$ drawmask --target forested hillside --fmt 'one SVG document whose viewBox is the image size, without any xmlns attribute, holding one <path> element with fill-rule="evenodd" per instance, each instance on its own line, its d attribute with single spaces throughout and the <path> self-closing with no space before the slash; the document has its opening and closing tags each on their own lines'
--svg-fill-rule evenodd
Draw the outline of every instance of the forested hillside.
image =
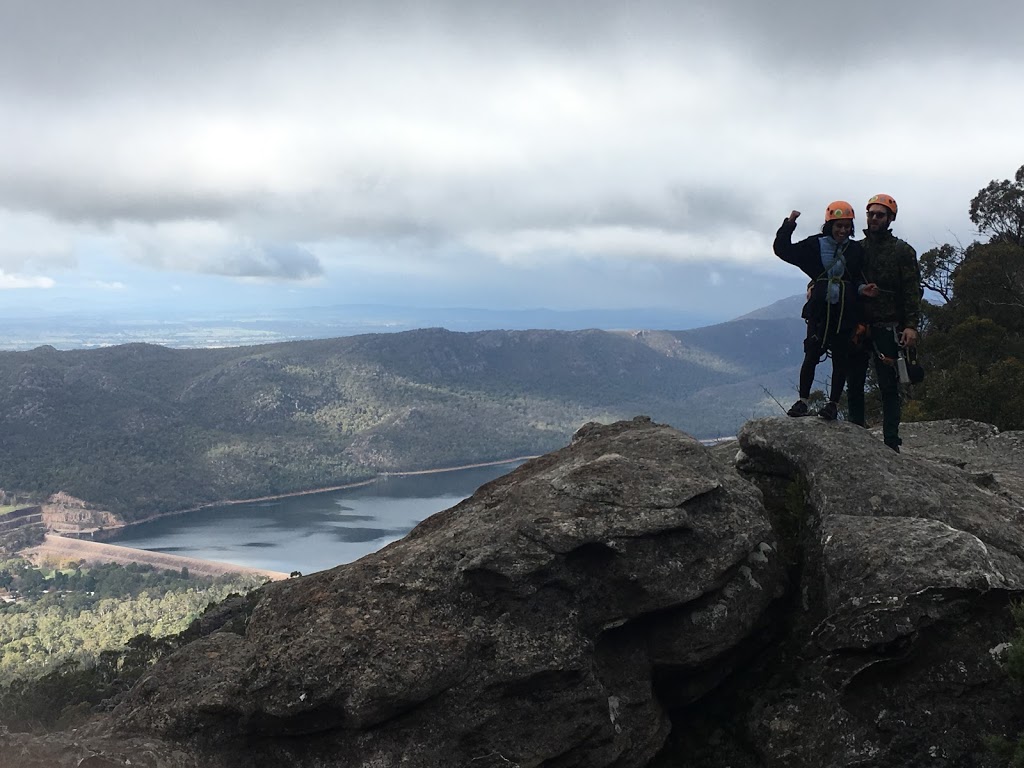
<svg viewBox="0 0 1024 768">
<path fill-rule="evenodd" d="M 262 578 L 251 576 L 196 577 L 184 572 L 154 570 L 151 566 L 109 564 L 87 567 L 77 565 L 61 570 L 33 568 L 18 559 L 0 561 L 0 588 L 15 590 L 18 602 L 0 602 L 0 687 L 17 677 L 37 677 L 69 660 L 92 666 L 103 651 L 122 648 L 129 639 L 143 633 L 156 638 L 183 631 L 211 602 L 218 602 L 233 592 L 245 592 L 264 582 Z"/>
<path fill-rule="evenodd" d="M 186 508 L 210 501 L 304 490 L 362 479 L 378 473 L 460 465 L 544 452 L 562 445 L 582 423 L 645 414 L 704 438 L 733 433 L 744 420 L 776 407 L 762 390 L 794 379 L 800 356 L 801 320 L 747 320 L 683 332 L 523 331 L 453 332 L 437 329 L 226 349 L 176 350 L 150 345 L 128 345 L 97 350 L 61 352 L 48 347 L 0 354 L 0 489 L 39 498 L 60 490 L 133 519 L 152 512 Z"/>
<path fill-rule="evenodd" d="M 912 417 L 928 419 L 968 418 L 991 423 L 1003 430 L 1024 430 L 1024 242 L 1024 166 L 1019 167 L 1012 180 L 992 180 L 970 201 L 969 214 L 984 240 L 968 244 L 946 244 L 923 253 L 921 260 L 923 281 L 943 301 L 928 303 L 922 346 L 927 377 L 920 391 L 920 402 L 911 411 Z"/>
<path fill-rule="evenodd" d="M 16 731 L 76 722 L 89 716 L 92 707 L 115 695 L 140 677 L 157 657 L 172 650 L 194 622 L 212 605 L 233 597 L 234 601 L 263 583 L 263 579 L 251 576 L 197 577 L 186 572 L 154 570 L 151 566 L 110 564 L 90 566 L 67 562 L 63 568 L 34 568 L 18 558 L 0 561 L 0 614 L 0 724 Z"/>
</svg>

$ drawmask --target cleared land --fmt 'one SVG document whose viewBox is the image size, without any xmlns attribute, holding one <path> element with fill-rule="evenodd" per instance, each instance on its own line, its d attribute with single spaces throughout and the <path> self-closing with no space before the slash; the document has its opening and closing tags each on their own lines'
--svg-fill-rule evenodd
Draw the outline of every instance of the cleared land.
<svg viewBox="0 0 1024 768">
<path fill-rule="evenodd" d="M 189 572 L 197 575 L 214 576 L 229 574 L 251 574 L 265 576 L 273 581 L 290 577 L 285 573 L 245 567 L 237 565 L 130 548 L 90 541 L 69 538 L 47 533 L 43 544 L 23 550 L 20 554 L 28 558 L 38 565 L 50 561 L 62 562 L 84 560 L 87 564 L 108 563 L 126 564 L 131 563 L 151 565 L 157 568 L 180 571 L 182 567 L 188 568 Z"/>
</svg>

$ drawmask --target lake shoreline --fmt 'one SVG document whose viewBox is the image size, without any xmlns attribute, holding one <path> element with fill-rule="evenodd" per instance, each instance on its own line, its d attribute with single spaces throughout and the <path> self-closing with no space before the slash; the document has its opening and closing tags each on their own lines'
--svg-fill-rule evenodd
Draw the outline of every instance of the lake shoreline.
<svg viewBox="0 0 1024 768">
<path fill-rule="evenodd" d="M 190 508 L 157 513 L 126 522 L 121 525 L 85 531 L 80 535 L 74 535 L 64 532 L 58 534 L 64 537 L 99 542 L 106 541 L 138 525 L 215 507 L 240 505 L 322 494 L 368 486 L 382 480 L 394 477 L 408 477 L 461 471 L 516 463 L 538 458 L 538 454 L 450 467 L 396 472 L 382 472 L 369 479 L 334 486 L 248 498 L 222 500 L 204 503 Z"/>
</svg>

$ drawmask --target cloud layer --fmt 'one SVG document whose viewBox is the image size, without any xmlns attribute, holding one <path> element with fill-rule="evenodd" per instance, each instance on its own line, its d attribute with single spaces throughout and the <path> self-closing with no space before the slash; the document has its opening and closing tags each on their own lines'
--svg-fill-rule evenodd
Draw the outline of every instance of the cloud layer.
<svg viewBox="0 0 1024 768">
<path fill-rule="evenodd" d="M 337 301 L 386 300 L 389 290 L 429 302 L 450 300 L 579 306 L 584 276 L 591 306 L 708 300 L 708 274 L 720 275 L 713 291 L 738 315 L 764 292 L 723 275 L 757 275 L 783 293 L 801 281 L 769 253 L 774 227 L 791 208 L 804 209 L 806 235 L 832 198 L 860 201 L 881 190 L 901 200 L 900 233 L 922 251 L 954 236 L 970 240 L 966 203 L 990 178 L 1008 178 L 1024 160 L 1019 134 L 1024 104 L 1018 97 L 1024 7 L 981 0 L 967 14 L 953 2 L 866 3 L 834 13 L 816 3 L 615 3 L 321 2 L 180 2 L 171 6 L 105 0 L 64 6 L 7 2 L 0 34 L 0 223 L 0 288 L 71 285 L 104 256 L 99 282 L 148 291 L 138 270 L 129 282 L 117 267 L 336 287 Z M 648 276 L 623 290 L 622 272 Z M 663 290 L 666 275 L 680 283 L 672 294 Z"/>
</svg>

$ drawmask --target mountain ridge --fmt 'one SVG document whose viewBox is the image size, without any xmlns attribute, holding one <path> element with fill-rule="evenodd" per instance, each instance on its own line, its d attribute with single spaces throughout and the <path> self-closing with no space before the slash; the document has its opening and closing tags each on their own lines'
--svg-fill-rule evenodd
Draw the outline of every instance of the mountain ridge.
<svg viewBox="0 0 1024 768">
<path fill-rule="evenodd" d="M 217 349 L 177 349 L 138 343 L 88 350 L 59 351 L 47 346 L 24 352 L 0 352 L 0 488 L 41 498 L 60 490 L 130 518 L 225 499 L 307 490 L 366 479 L 378 473 L 460 465 L 542 453 L 560 445 L 585 421 L 611 421 L 644 412 L 702 438 L 732 434 L 747 419 L 773 410 L 763 391 L 795 380 L 803 322 L 794 319 L 737 321 L 685 331 L 481 331 L 466 333 L 437 328 Z"/>
</svg>

